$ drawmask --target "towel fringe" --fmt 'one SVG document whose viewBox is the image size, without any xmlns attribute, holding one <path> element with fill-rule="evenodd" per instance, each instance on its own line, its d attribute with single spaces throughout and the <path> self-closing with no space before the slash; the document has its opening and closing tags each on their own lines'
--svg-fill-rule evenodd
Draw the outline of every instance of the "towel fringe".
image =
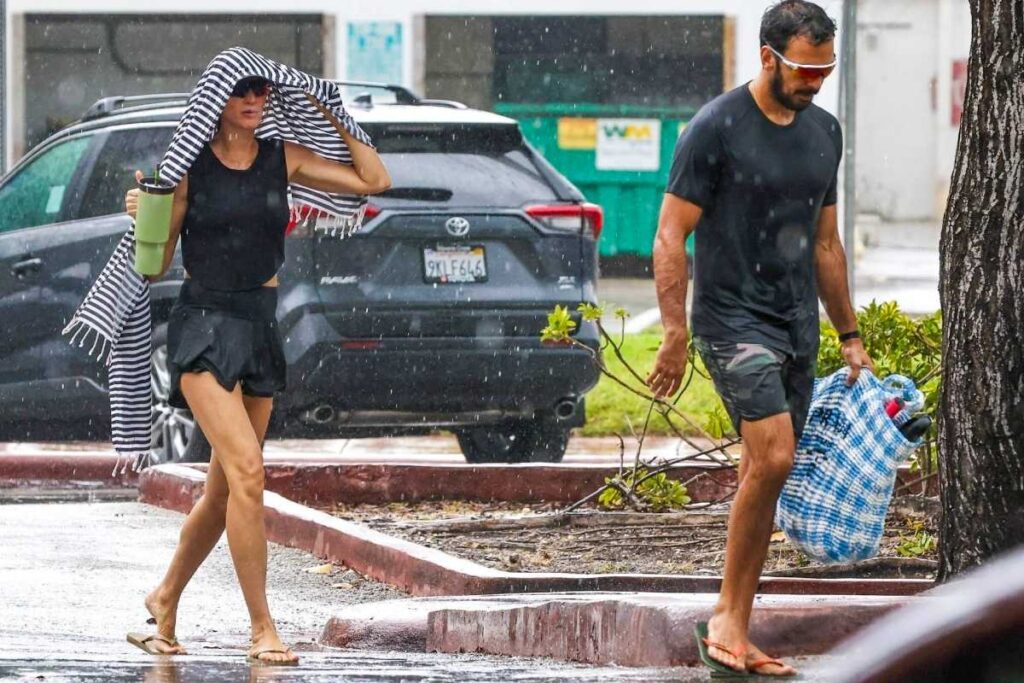
<svg viewBox="0 0 1024 683">
<path fill-rule="evenodd" d="M 66 336 L 70 331 L 69 344 L 84 349 L 87 344 L 92 343 L 87 355 L 94 356 L 98 361 L 103 360 L 106 350 L 110 347 L 111 341 L 98 329 L 85 320 L 76 318 L 63 329 L 62 334 Z M 101 344 L 100 352 L 96 354 L 96 347 Z"/>
<path fill-rule="evenodd" d="M 124 475 L 130 471 L 137 473 L 155 464 L 157 459 L 153 450 L 147 451 L 134 451 L 125 453 L 117 452 L 117 456 L 112 474 L 112 476 L 117 477 Z"/>
</svg>

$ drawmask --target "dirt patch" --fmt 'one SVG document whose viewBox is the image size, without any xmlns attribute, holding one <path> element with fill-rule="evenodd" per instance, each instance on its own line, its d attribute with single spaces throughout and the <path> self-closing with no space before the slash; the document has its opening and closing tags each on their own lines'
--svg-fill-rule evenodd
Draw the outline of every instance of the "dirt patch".
<svg viewBox="0 0 1024 683">
<path fill-rule="evenodd" d="M 328 511 L 344 519 L 364 524 L 379 531 L 505 571 L 589 573 L 648 573 L 720 575 L 723 566 L 728 508 L 724 505 L 693 512 L 657 513 L 600 512 L 592 508 L 568 515 L 557 515 L 560 505 L 493 504 L 450 502 L 341 507 Z M 937 502 L 932 499 L 909 497 L 894 500 L 878 557 L 855 564 L 825 566 L 812 562 L 789 543 L 781 532 L 773 533 L 764 570 L 764 575 L 814 577 L 899 578 L 935 578 Z"/>
</svg>

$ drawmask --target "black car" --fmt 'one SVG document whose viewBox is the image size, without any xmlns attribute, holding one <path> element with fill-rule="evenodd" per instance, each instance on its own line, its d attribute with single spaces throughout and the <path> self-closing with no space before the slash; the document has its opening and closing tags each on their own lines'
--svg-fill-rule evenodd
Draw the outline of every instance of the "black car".
<svg viewBox="0 0 1024 683">
<path fill-rule="evenodd" d="M 440 428 L 454 432 L 469 462 L 558 461 L 563 456 L 570 428 L 584 424 L 583 396 L 597 382 L 597 371 L 586 349 L 541 344 L 539 334 L 552 307 L 596 301 L 597 243 L 602 213 L 525 142 L 516 121 L 446 101 L 421 100 L 397 86 L 369 86 L 350 102 L 352 114 L 375 140 L 394 182 L 392 189 L 371 199 L 362 231 L 345 241 L 300 224 L 288 233 L 285 264 L 280 274 L 279 316 L 289 370 L 289 389 L 278 397 L 270 434 L 280 436 L 336 437 L 426 433 Z M 184 95 L 106 99 L 97 102 L 79 121 L 41 143 L 0 182 L 0 425 L 7 438 L 26 438 L 30 425 L 40 425 L 48 437 L 90 426 L 93 433 L 109 419 L 104 367 L 60 334 L 129 224 L 122 201 L 136 171 L 155 168 L 185 107 Z M 191 438 L 195 452 L 192 416 L 167 406 L 166 318 L 185 274 L 177 257 L 166 278 L 151 287 L 154 322 L 154 447 L 162 460 L 182 459 Z M 593 349 L 598 345 L 597 327 L 580 319 L 576 338 Z"/>
</svg>

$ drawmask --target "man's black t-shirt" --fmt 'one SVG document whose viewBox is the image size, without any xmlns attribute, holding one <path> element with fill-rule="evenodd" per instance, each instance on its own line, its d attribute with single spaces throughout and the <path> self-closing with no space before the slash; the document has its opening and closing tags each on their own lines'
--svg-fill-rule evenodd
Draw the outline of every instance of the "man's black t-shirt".
<svg viewBox="0 0 1024 683">
<path fill-rule="evenodd" d="M 771 122 L 760 110 L 746 84 L 720 96 L 703 107 L 685 129 L 678 141 L 666 191 L 700 206 L 703 214 L 695 230 L 695 290 L 691 324 L 694 335 L 709 339 L 762 344 L 799 357 L 816 356 L 818 337 L 818 313 L 814 250 L 815 234 L 821 207 L 837 203 L 837 173 L 842 150 L 842 135 L 837 119 L 813 103 L 785 127 Z"/>
</svg>

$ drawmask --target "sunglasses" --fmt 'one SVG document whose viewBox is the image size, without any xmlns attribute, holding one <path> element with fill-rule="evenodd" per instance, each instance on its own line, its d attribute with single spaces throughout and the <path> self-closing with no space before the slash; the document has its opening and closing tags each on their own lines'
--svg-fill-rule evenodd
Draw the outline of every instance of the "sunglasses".
<svg viewBox="0 0 1024 683">
<path fill-rule="evenodd" d="M 787 67 L 804 80 L 815 80 L 819 78 L 825 78 L 831 74 L 838 61 L 834 59 L 830 64 L 812 65 L 799 64 L 790 60 L 769 45 L 765 46 Z"/>
<path fill-rule="evenodd" d="M 269 94 L 271 85 L 270 81 L 262 77 L 252 76 L 243 79 L 237 82 L 231 92 L 231 96 L 240 98 L 245 97 L 248 92 L 252 92 L 256 97 L 264 97 Z"/>
</svg>

